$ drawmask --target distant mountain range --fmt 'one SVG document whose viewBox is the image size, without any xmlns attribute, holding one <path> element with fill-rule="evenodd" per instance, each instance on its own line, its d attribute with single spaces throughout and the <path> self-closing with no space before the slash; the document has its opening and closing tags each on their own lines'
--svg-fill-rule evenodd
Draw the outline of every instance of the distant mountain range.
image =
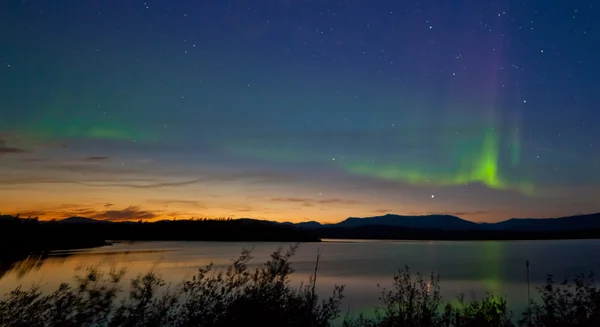
<svg viewBox="0 0 600 327">
<path fill-rule="evenodd" d="M 600 213 L 589 214 L 555 218 L 514 218 L 504 221 L 496 223 L 477 223 L 454 216 L 450 215 L 433 215 L 409 216 L 390 214 L 381 216 L 365 217 L 364 218 L 352 217 L 338 223 L 332 224 L 324 224 L 314 221 L 291 224 L 304 229 L 343 228 L 353 228 L 379 226 L 385 226 L 400 227 L 414 229 L 433 229 L 453 231 L 460 230 L 479 230 L 502 231 L 566 231 L 592 229 L 600 229 Z"/>
<path fill-rule="evenodd" d="M 535 219 L 533 218 L 520 219 L 514 218 L 494 224 L 490 224 L 490 228 L 501 230 L 512 230 L 535 231 L 552 231 L 573 230 L 596 229 L 600 228 L 600 213 L 554 218 Z"/>
<path fill-rule="evenodd" d="M 388 226 L 412 229 L 420 229 L 454 231 L 512 231 L 535 232 L 549 232 L 600 229 L 600 213 L 589 214 L 555 218 L 515 218 L 496 223 L 477 223 L 450 215 L 433 215 L 411 216 L 388 214 L 381 216 L 366 217 L 362 218 L 356 217 L 351 217 L 334 224 L 324 224 L 314 221 L 296 223 L 284 222 L 286 223 L 271 222 L 277 224 L 292 225 L 303 229 L 312 230 L 367 227 L 371 228 Z M 58 221 L 59 223 L 70 224 L 109 223 L 105 221 L 82 217 L 71 217 Z"/>
<path fill-rule="evenodd" d="M 86 224 L 91 223 L 95 224 L 100 223 L 110 223 L 109 221 L 92 219 L 93 218 L 79 217 L 68 217 L 70 218 L 63 219 L 58 221 L 58 223 L 65 224 Z"/>
</svg>

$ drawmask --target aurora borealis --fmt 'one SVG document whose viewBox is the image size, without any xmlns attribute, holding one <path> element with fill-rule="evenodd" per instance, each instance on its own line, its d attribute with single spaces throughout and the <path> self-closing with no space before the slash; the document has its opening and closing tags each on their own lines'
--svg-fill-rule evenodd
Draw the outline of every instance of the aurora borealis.
<svg viewBox="0 0 600 327">
<path fill-rule="evenodd" d="M 515 217 L 548 217 L 600 211 L 600 97 L 599 22 L 600 7 L 589 1 L 420 1 L 406 2 L 298 0 L 224 1 L 35 1 L 5 1 L 0 6 L 0 25 L 4 32 L 0 44 L 0 212 L 48 219 L 79 216 L 113 220 L 200 217 L 250 217 L 274 220 L 336 222 L 353 215 L 449 213 L 474 221 L 497 221 Z"/>
</svg>

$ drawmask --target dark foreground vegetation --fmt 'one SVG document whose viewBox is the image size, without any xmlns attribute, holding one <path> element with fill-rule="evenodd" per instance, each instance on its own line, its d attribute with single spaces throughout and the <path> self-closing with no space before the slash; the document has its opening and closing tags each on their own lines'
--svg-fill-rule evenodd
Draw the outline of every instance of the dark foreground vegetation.
<svg viewBox="0 0 600 327">
<path fill-rule="evenodd" d="M 394 277 L 393 287 L 381 293 L 381 305 L 372 317 L 342 315 L 340 308 L 344 286 L 335 286 L 329 298 L 321 299 L 315 291 L 318 269 L 318 258 L 314 273 L 307 283 L 297 288 L 290 286 L 289 277 L 293 270 L 289 262 L 295 247 L 285 252 L 280 250 L 273 253 L 270 260 L 257 269 L 249 269 L 250 253 L 245 250 L 227 269 L 215 271 L 212 266 L 201 268 L 193 278 L 178 285 L 166 285 L 163 279 L 153 271 L 133 279 L 125 292 L 122 282 L 125 271 L 121 270 L 104 271 L 96 267 L 88 267 L 80 271 L 73 284 L 64 284 L 52 293 L 42 293 L 39 287 L 24 290 L 17 288 L 0 301 L 0 326 L 224 326 L 255 326 L 270 327 L 291 326 L 314 327 L 339 325 L 344 327 L 445 326 L 600 326 L 600 290 L 594 283 L 592 276 L 576 278 L 573 283 L 555 283 L 549 276 L 546 286 L 538 290 L 541 302 L 531 302 L 531 309 L 518 316 L 509 311 L 505 300 L 491 295 L 478 301 L 468 302 L 464 300 L 445 302 L 441 297 L 438 277 L 411 274 L 408 268 L 400 270 Z"/>
</svg>

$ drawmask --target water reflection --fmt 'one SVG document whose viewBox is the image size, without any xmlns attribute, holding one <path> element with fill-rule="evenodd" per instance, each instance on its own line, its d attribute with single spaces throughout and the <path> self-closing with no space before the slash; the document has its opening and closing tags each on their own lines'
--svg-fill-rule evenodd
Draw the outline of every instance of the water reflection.
<svg viewBox="0 0 600 327">
<path fill-rule="evenodd" d="M 346 284 L 344 308 L 363 311 L 376 305 L 382 288 L 391 286 L 393 275 L 399 267 L 409 266 L 412 272 L 441 274 L 442 296 L 449 301 L 462 293 L 466 299 L 479 298 L 489 293 L 506 296 L 513 311 L 521 311 L 527 304 L 526 272 L 525 261 L 530 260 L 532 289 L 543 284 L 548 274 L 553 274 L 559 279 L 594 270 L 600 272 L 600 256 L 589 256 L 600 251 L 600 240 L 487 242 L 350 241 L 303 243 L 293 259 L 293 266 L 296 270 L 292 282 L 297 284 L 308 279 L 314 268 L 317 251 L 321 252 L 317 290 L 324 295 L 330 294 L 334 284 Z M 116 243 L 111 246 L 75 251 L 64 251 L 0 261 L 0 296 L 12 290 L 19 285 L 26 287 L 40 283 L 46 289 L 53 290 L 62 282 L 71 281 L 75 270 L 83 265 L 101 265 L 127 269 L 129 278 L 142 274 L 156 266 L 159 272 L 169 283 L 176 284 L 191 278 L 199 268 L 211 263 L 220 266 L 229 264 L 243 248 L 253 249 L 254 265 L 261 265 L 276 248 L 292 245 L 284 243 L 154 242 Z"/>
<path fill-rule="evenodd" d="M 17 279 L 21 279 L 22 277 L 26 275 L 33 270 L 38 270 L 42 267 L 44 260 L 48 257 L 48 253 L 40 253 L 36 254 L 15 254 L 11 255 L 7 254 L 0 255 L 0 279 L 2 279 L 6 274 L 13 271 Z"/>
</svg>

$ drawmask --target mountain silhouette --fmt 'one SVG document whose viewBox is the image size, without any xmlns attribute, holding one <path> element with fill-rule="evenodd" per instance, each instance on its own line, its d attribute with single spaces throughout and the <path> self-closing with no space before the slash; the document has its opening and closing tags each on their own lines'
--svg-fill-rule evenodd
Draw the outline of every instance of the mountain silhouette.
<svg viewBox="0 0 600 327">
<path fill-rule="evenodd" d="M 589 214 L 572 216 L 555 218 L 514 218 L 494 224 L 490 224 L 488 228 L 502 230 L 539 231 L 564 231 L 590 229 L 600 229 L 600 213 L 595 213 L 593 214 Z"/>
<path fill-rule="evenodd" d="M 350 227 L 377 226 L 390 226 L 411 228 L 420 229 L 435 229 L 454 230 L 477 229 L 481 226 L 476 223 L 462 219 L 458 217 L 449 215 L 435 215 L 413 216 L 406 216 L 391 214 L 387 214 L 383 216 L 365 217 L 366 218 L 351 217 L 339 223 L 335 224 L 336 227 Z"/>
<path fill-rule="evenodd" d="M 67 243 L 88 246 L 94 240 L 93 244 L 103 244 L 103 240 L 194 240 L 217 241 L 317 241 L 330 238 L 351 239 L 461 240 L 563 239 L 600 238 L 600 213 L 554 218 L 515 218 L 496 223 L 477 223 L 451 215 L 425 215 L 421 216 L 388 214 L 381 216 L 363 217 L 350 217 L 338 223 L 325 225 L 315 221 L 308 221 L 297 223 L 268 221 L 249 218 L 233 219 L 168 220 L 153 222 L 116 222 L 76 216 L 56 221 L 39 221 L 35 218 L 31 219 L 21 219 L 9 216 L 0 221 L 0 235 L 0 240 L 4 239 L 0 247 L 8 249 L 11 243 L 7 239 L 17 235 L 31 235 L 29 242 L 36 248 L 68 248 Z"/>
<path fill-rule="evenodd" d="M 383 226 L 394 227 L 399 227 L 415 229 L 433 229 L 453 231 L 459 230 L 496 231 L 567 231 L 591 229 L 600 229 L 600 213 L 580 215 L 556 218 L 514 218 L 496 223 L 477 223 L 454 216 L 450 215 L 434 215 L 408 216 L 392 214 L 388 214 L 381 216 L 366 217 L 362 218 L 356 217 L 350 217 L 338 223 L 332 224 L 322 224 L 313 221 L 294 224 L 296 226 L 305 229 L 342 228 L 354 228 Z"/>
<path fill-rule="evenodd" d="M 310 221 L 297 223 L 268 221 L 270 223 L 291 226 L 309 230 L 316 230 L 326 228 L 352 228 L 385 226 L 415 229 L 435 229 L 452 231 L 461 230 L 519 231 L 541 231 L 568 231 L 590 229 L 600 229 L 600 213 L 594 213 L 556 218 L 514 218 L 495 223 L 477 223 L 451 215 L 420 215 L 422 216 L 387 214 L 382 216 L 360 217 L 350 217 L 338 223 L 330 224 L 322 224 L 316 221 Z M 61 224 L 83 224 L 114 223 L 108 221 L 76 216 L 56 221 Z M 238 220 L 251 222 L 266 221 L 249 218 L 243 218 Z M 8 218 L 13 216 L 4 216 Z"/>
<path fill-rule="evenodd" d="M 97 223 L 110 223 L 110 221 L 100 220 L 90 218 L 75 216 L 74 217 L 70 217 L 65 219 L 59 220 L 58 223 L 63 224 L 78 224 Z"/>
</svg>

